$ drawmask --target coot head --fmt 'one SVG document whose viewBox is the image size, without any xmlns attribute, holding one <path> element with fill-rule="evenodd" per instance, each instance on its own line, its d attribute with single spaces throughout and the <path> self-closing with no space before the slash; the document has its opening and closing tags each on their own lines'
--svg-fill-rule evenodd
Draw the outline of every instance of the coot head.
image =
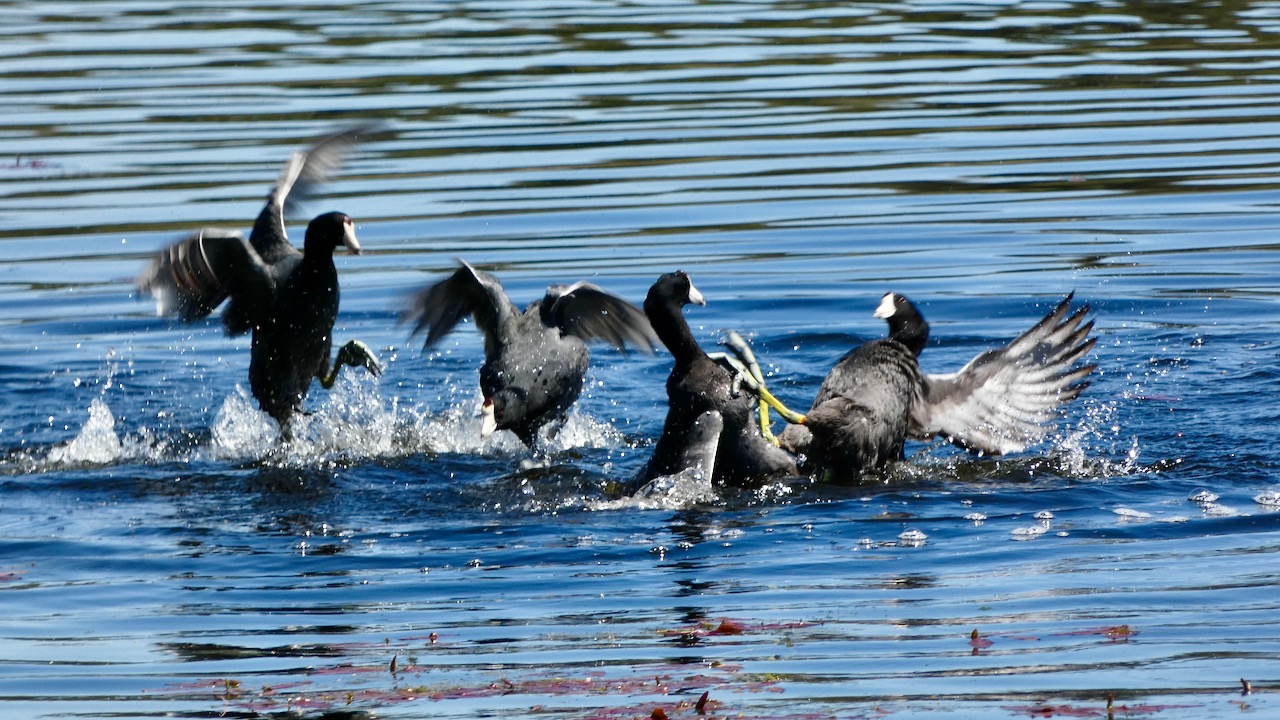
<svg viewBox="0 0 1280 720">
<path fill-rule="evenodd" d="M 356 237 L 354 224 L 349 216 L 341 212 L 328 212 L 314 218 L 307 227 L 304 244 L 306 254 L 319 253 L 331 254 L 340 246 L 346 246 L 351 254 L 360 254 L 362 249 Z"/>
<path fill-rule="evenodd" d="M 482 416 L 481 437 L 485 438 L 500 428 L 510 429 L 527 445 L 532 446 L 538 431 L 543 424 L 542 418 L 533 418 L 527 403 L 528 394 L 521 388 L 505 387 L 485 398 L 482 407 Z"/>
<path fill-rule="evenodd" d="M 649 311 L 650 307 L 672 304 L 679 306 L 694 304 L 705 306 L 707 302 L 684 271 L 675 271 L 663 275 L 652 285 L 646 297 L 645 304 L 646 313 L 653 317 Z"/>
<path fill-rule="evenodd" d="M 903 343 L 914 355 L 919 356 L 927 342 L 929 334 L 929 326 L 916 306 L 907 298 L 899 293 L 885 293 L 873 316 L 887 321 L 891 339 Z"/>
</svg>

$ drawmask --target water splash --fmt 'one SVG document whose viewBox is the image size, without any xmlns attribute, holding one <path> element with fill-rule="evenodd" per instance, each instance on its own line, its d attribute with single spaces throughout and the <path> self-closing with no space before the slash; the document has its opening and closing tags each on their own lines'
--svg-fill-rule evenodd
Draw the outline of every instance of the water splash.
<svg viewBox="0 0 1280 720">
<path fill-rule="evenodd" d="M 256 403 L 244 388 L 238 385 L 234 393 L 225 399 L 215 418 L 213 425 L 210 450 L 214 457 L 222 459 L 260 458 L 270 446 L 278 442 L 280 435 L 274 421 L 257 407 Z"/>
<path fill-rule="evenodd" d="M 1258 494 L 1254 497 L 1254 501 L 1258 504 L 1268 508 L 1280 508 L 1280 490 L 1270 489 Z"/>
<path fill-rule="evenodd" d="M 100 398 L 94 398 L 89 408 L 89 418 L 76 437 L 66 444 L 57 446 L 50 450 L 47 458 L 48 462 L 55 464 L 106 464 L 118 460 L 124 453 L 124 446 L 116 432 L 116 419 L 105 401 Z"/>
<path fill-rule="evenodd" d="M 397 432 L 399 405 L 397 401 L 387 403 L 376 380 L 364 374 L 344 373 L 336 384 L 326 393 L 312 412 L 297 416 L 291 421 L 290 434 L 285 448 L 293 459 L 302 463 L 313 457 L 383 457 L 403 454 Z"/>
<path fill-rule="evenodd" d="M 595 449 L 613 449 L 626 444 L 626 439 L 622 432 L 605 421 L 574 411 L 569 414 L 564 424 L 554 433 L 544 436 L 543 441 L 543 450 L 554 453 L 584 448 Z"/>
<path fill-rule="evenodd" d="M 699 469 L 688 469 L 678 473 L 659 477 L 649 482 L 629 496 L 615 499 L 590 501 L 586 503 L 587 509 L 600 511 L 629 509 L 648 510 L 675 510 L 716 501 L 717 497 L 710 478 Z"/>
<path fill-rule="evenodd" d="M 479 398 L 447 406 L 443 411 L 433 413 L 423 408 L 414 408 L 406 412 L 405 427 L 401 438 L 405 452 L 447 453 L 480 455 L 525 453 L 526 449 L 522 442 L 509 432 L 499 431 L 487 438 L 481 438 L 481 404 Z"/>
<path fill-rule="evenodd" d="M 1083 406 L 1084 413 L 1075 424 L 1066 428 L 1056 439 L 1052 455 L 1057 471 L 1068 477 L 1083 478 L 1099 478 L 1120 477 L 1149 472 L 1153 469 L 1140 464 L 1141 449 L 1137 437 L 1123 438 L 1121 427 L 1117 419 L 1118 409 L 1115 402 L 1090 402 Z"/>
<path fill-rule="evenodd" d="M 212 426 L 211 455 L 220 460 L 261 460 L 286 465 L 311 465 L 342 460 L 444 453 L 516 457 L 528 455 L 529 451 L 514 434 L 502 431 L 480 438 L 480 398 L 463 399 L 435 413 L 418 405 L 403 406 L 397 397 L 386 399 L 376 381 L 361 374 L 344 375 L 327 394 L 314 396 L 311 411 L 293 417 L 288 437 L 283 437 L 273 420 L 260 410 L 249 392 L 240 386 L 224 400 Z M 541 451 L 553 455 L 581 448 L 613 448 L 625 443 L 622 434 L 610 425 L 587 415 L 572 412 L 559 432 L 544 435 Z"/>
</svg>

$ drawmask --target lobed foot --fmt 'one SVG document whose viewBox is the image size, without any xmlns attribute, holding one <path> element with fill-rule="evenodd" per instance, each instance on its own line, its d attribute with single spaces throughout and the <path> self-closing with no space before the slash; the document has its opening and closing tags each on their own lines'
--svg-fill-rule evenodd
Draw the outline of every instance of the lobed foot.
<svg viewBox="0 0 1280 720">
<path fill-rule="evenodd" d="M 730 330 L 721 342 L 733 354 L 717 353 L 711 357 L 735 372 L 735 387 L 745 387 L 759 398 L 759 418 L 762 434 L 777 446 L 777 441 L 769 427 L 768 413 L 770 408 L 777 411 L 787 423 L 804 424 L 805 416 L 788 408 L 767 389 L 762 372 L 753 352 L 747 342 L 735 331 Z"/>
<path fill-rule="evenodd" d="M 334 363 L 328 376 L 322 378 L 322 386 L 327 389 L 331 388 L 339 372 L 344 365 L 348 365 L 352 367 L 363 367 L 375 377 L 380 376 L 382 371 L 380 364 L 376 356 L 368 346 L 359 340 L 350 340 L 339 349 Z"/>
</svg>

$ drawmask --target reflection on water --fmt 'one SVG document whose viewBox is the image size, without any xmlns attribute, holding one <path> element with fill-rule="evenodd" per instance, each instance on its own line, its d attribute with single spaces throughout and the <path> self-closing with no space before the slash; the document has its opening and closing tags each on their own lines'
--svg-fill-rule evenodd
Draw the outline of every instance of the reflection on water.
<svg viewBox="0 0 1280 720">
<path fill-rule="evenodd" d="M 1240 696 L 1242 677 L 1261 690 L 1275 683 L 1276 452 L 1277 226 L 1280 3 L 1040 3 L 526 2 L 192 4 L 93 1 L 0 3 L 7 34 L 0 53 L 0 331 L 0 555 L 0 713 L 7 717 L 376 714 L 380 716 L 552 714 L 565 717 L 815 717 L 1222 716 L 1275 711 L 1269 693 Z M 870 312 L 887 289 L 910 294 L 933 324 L 924 369 L 944 373 L 1013 336 L 1071 288 L 1096 308 L 1099 374 L 1050 443 L 1015 458 L 973 458 L 943 446 L 915 446 L 883 484 L 843 489 L 784 483 L 708 497 L 704 485 L 675 482 L 649 498 L 618 498 L 660 431 L 669 359 L 597 349 L 579 409 L 537 458 L 512 437 L 479 438 L 475 381 L 482 343 L 468 327 L 428 353 L 395 322 L 406 294 L 454 268 L 456 256 L 501 274 L 512 297 L 538 297 L 549 283 L 591 278 L 636 301 L 660 272 L 685 268 L 710 301 L 687 316 L 708 347 L 729 327 L 748 332 L 778 393 L 804 406 L 828 369 L 852 344 L 884 332 Z M 332 184 L 294 219 L 335 208 L 355 216 L 367 255 L 337 258 L 344 285 L 338 335 L 365 337 L 389 366 L 380 382 L 355 373 L 312 397 L 299 433 L 285 443 L 246 392 L 248 340 L 225 338 L 215 320 L 187 328 L 155 318 L 130 281 L 153 251 L 197 226 L 247 229 L 286 154 L 339 125 L 382 121 Z"/>
</svg>

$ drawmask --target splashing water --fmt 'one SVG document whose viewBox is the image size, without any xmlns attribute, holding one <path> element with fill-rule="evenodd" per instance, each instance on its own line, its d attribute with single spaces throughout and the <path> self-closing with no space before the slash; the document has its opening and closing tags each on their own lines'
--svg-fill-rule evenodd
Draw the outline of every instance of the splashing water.
<svg viewBox="0 0 1280 720">
<path fill-rule="evenodd" d="M 502 456 L 518 456 L 530 452 L 514 434 L 502 430 L 484 439 L 480 435 L 480 399 L 465 399 L 434 413 L 416 405 L 402 405 L 397 397 L 385 399 L 376 381 L 353 373 L 342 377 L 311 411 L 293 417 L 288 438 L 283 437 L 274 421 L 260 409 L 248 391 L 239 385 L 224 401 L 212 425 L 211 455 L 220 460 L 269 460 L 287 465 L 305 465 L 332 461 L 337 456 L 349 459 L 447 453 Z M 602 421 L 574 411 L 557 432 L 544 432 L 541 450 L 552 455 L 580 448 L 610 449 L 626 444 L 622 432 Z"/>
<path fill-rule="evenodd" d="M 659 477 L 647 483 L 633 494 L 624 498 L 587 502 L 586 507 L 592 510 L 611 510 L 628 509 L 651 510 L 675 510 L 716 501 L 717 497 L 710 478 L 700 470 L 689 469 L 678 473 Z"/>
<path fill-rule="evenodd" d="M 261 457 L 264 451 L 279 440 L 279 432 L 272 420 L 256 406 L 255 402 L 244 388 L 237 384 L 235 393 L 226 398 L 215 419 L 212 428 L 211 450 L 214 456 L 223 459 L 240 459 Z"/>
<path fill-rule="evenodd" d="M 575 411 L 570 413 L 559 430 L 543 437 L 543 448 L 549 452 L 562 452 L 577 448 L 608 449 L 619 447 L 626 442 L 622 432 L 608 423 L 593 417 Z"/>
<path fill-rule="evenodd" d="M 1140 449 L 1137 437 L 1130 438 L 1126 449 L 1120 452 L 1125 440 L 1121 436 L 1121 428 L 1116 418 L 1117 408 L 1115 402 L 1090 402 L 1085 405 L 1085 411 L 1077 423 L 1065 429 L 1054 445 L 1053 456 L 1057 470 L 1065 476 L 1081 478 L 1126 476 L 1151 470 L 1139 465 Z M 1118 454 L 1123 456 L 1120 460 L 1111 459 Z"/>
<path fill-rule="evenodd" d="M 122 455 L 124 450 L 123 445 L 115 429 L 116 420 L 107 403 L 100 398 L 95 398 L 89 408 L 89 418 L 77 436 L 65 445 L 60 445 L 51 449 L 47 458 L 50 463 L 59 464 L 105 464 L 118 460 Z"/>
</svg>

